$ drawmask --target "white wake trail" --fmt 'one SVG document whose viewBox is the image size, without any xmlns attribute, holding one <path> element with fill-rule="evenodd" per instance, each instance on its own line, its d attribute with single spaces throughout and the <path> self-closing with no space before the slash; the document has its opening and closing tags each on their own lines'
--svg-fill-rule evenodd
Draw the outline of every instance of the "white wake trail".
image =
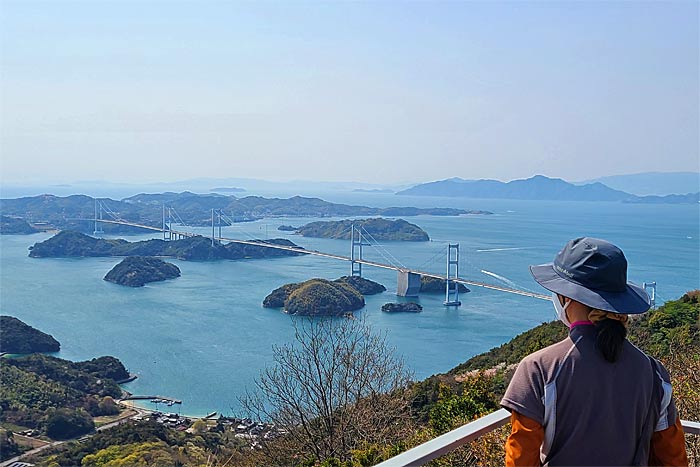
<svg viewBox="0 0 700 467">
<path fill-rule="evenodd" d="M 504 251 L 525 250 L 535 248 L 533 247 L 507 247 L 503 248 L 498 248 L 480 249 L 474 250 L 477 252 L 487 252 Z"/>
<path fill-rule="evenodd" d="M 507 284 L 511 287 L 515 289 L 519 289 L 520 287 L 512 281 L 508 279 L 507 278 L 492 272 L 488 271 L 482 269 L 481 272 L 484 274 L 488 275 L 497 279 Z"/>
</svg>

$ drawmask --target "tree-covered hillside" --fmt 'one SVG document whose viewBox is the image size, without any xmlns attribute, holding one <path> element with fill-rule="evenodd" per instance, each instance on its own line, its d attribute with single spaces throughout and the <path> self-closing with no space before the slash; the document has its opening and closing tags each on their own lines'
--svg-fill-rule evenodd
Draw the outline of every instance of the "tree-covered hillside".
<svg viewBox="0 0 700 467">
<path fill-rule="evenodd" d="M 39 352 L 56 352 L 60 350 L 60 343 L 52 336 L 30 326 L 15 317 L 3 315 L 0 318 L 0 352 L 5 352 L 13 354 L 19 354 Z"/>
<path fill-rule="evenodd" d="M 197 236 L 171 241 L 156 239 L 132 242 L 121 239 L 104 239 L 92 237 L 78 232 L 70 231 L 62 231 L 47 240 L 37 243 L 30 248 L 29 256 L 37 258 L 44 257 L 100 257 L 123 256 L 166 256 L 186 260 L 208 260 L 229 259 L 234 260 L 248 258 L 265 258 L 285 256 L 294 256 L 303 254 L 303 249 L 286 239 L 259 240 L 263 243 L 299 248 L 299 252 L 246 244 L 234 243 L 222 244 L 217 242 L 212 246 L 210 239 L 201 236 Z"/>
<path fill-rule="evenodd" d="M 68 437 L 78 433 L 72 433 L 75 424 L 89 431 L 93 425 L 85 420 L 91 416 L 115 413 L 118 409 L 111 399 L 122 397 L 122 391 L 115 382 L 130 376 L 122 364 L 115 357 L 103 357 L 83 362 L 73 362 L 40 354 L 35 354 L 17 359 L 0 359 L 0 410 L 0 422 L 38 429 L 55 438 Z"/>
</svg>

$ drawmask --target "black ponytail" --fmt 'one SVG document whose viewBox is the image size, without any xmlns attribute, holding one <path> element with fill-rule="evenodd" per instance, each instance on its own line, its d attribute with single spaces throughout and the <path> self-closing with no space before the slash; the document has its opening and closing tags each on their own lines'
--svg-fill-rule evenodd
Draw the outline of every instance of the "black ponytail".
<svg viewBox="0 0 700 467">
<path fill-rule="evenodd" d="M 607 361 L 613 363 L 618 359 L 623 347 L 624 342 L 627 334 L 627 330 L 624 324 L 618 320 L 605 318 L 596 323 L 597 334 L 596 341 L 596 346 L 601 352 Z"/>
</svg>

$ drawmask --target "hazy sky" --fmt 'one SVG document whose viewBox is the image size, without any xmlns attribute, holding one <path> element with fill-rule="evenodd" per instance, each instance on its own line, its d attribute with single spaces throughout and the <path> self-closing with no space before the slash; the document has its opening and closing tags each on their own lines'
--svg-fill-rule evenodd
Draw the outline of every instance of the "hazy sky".
<svg viewBox="0 0 700 467">
<path fill-rule="evenodd" d="M 200 177 L 240 177 L 381 182 L 425 181 L 450 177 L 512 179 L 540 173 L 573 181 L 626 172 L 699 170 L 699 2 L 386 2 L 119 2 L 1 1 L 1 150 L 3 182 L 101 180 L 142 182 Z"/>
</svg>

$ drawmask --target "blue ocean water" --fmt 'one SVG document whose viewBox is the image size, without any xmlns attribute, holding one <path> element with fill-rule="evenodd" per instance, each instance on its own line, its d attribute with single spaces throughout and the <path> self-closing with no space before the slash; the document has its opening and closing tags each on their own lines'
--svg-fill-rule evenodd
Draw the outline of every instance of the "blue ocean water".
<svg viewBox="0 0 700 467">
<path fill-rule="evenodd" d="M 314 277 L 336 278 L 349 272 L 349 264 L 310 256 L 264 260 L 201 262 L 174 261 L 182 271 L 181 278 L 136 289 L 118 286 L 101 280 L 119 258 L 29 259 L 26 248 L 49 237 L 48 233 L 28 236 L 0 236 L 0 312 L 15 316 L 55 337 L 63 344 L 58 356 L 74 360 L 104 355 L 118 356 L 139 378 L 125 387 L 133 393 L 162 395 L 183 399 L 182 413 L 199 415 L 214 411 L 232 415 L 240 409 L 238 398 L 265 366 L 272 364 L 272 346 L 291 341 L 295 318 L 276 310 L 261 308 L 262 299 L 277 286 Z M 407 219 L 426 229 L 433 241 L 423 243 L 383 242 L 383 254 L 396 256 L 404 265 L 444 272 L 446 242 L 461 243 L 460 275 L 470 279 L 543 292 L 529 276 L 528 265 L 548 262 L 568 239 L 585 235 L 605 238 L 621 246 L 630 262 L 629 279 L 635 282 L 657 281 L 660 300 L 675 299 L 688 290 L 700 287 L 700 212 L 697 205 L 638 205 L 615 203 L 555 202 L 402 197 L 384 194 L 327 193 L 320 197 L 333 201 L 376 206 L 450 206 L 494 211 L 491 216 L 434 217 L 422 216 Z M 395 300 L 396 273 L 386 270 L 365 268 L 364 275 L 387 286 L 387 293 L 366 297 L 367 306 L 359 312 L 376 331 L 383 333 L 419 379 L 448 370 L 476 354 L 497 346 L 530 327 L 555 318 L 550 302 L 478 288 L 462 297 L 462 308 L 444 308 L 442 295 L 419 297 L 425 311 L 418 314 L 382 314 L 380 305 Z M 307 248 L 349 255 L 349 241 L 304 238 L 275 230 L 281 224 L 299 225 L 314 220 L 307 218 L 276 218 L 224 228 L 225 237 L 286 237 Z M 372 248 L 367 248 L 365 258 L 381 261 L 385 259 Z"/>
</svg>

